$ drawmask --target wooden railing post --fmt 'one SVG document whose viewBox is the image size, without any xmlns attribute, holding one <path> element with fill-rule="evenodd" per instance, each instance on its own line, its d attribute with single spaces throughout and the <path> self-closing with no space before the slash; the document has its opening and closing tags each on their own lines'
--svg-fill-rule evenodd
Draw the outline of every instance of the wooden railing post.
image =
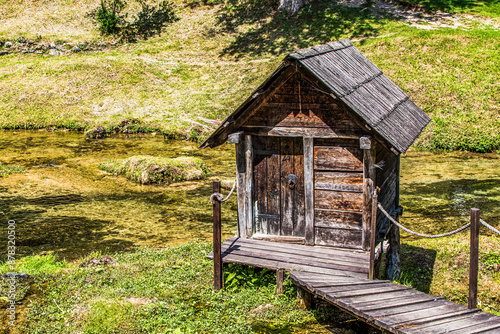
<svg viewBox="0 0 500 334">
<path fill-rule="evenodd" d="M 470 256 L 469 279 L 469 285 L 468 308 L 471 309 L 476 308 L 477 304 L 478 273 L 479 234 L 480 218 L 480 210 L 476 208 L 472 208 L 470 220 L 471 224 L 470 229 Z"/>
<path fill-rule="evenodd" d="M 213 250 L 214 272 L 214 289 L 217 291 L 221 290 L 223 286 L 223 267 L 221 253 L 221 203 L 216 199 L 213 204 Z M 220 181 L 213 181 L 213 193 L 220 193 Z"/>
<path fill-rule="evenodd" d="M 374 193 L 372 197 L 371 220 L 370 225 L 371 223 L 370 233 L 371 231 L 370 240 L 370 253 L 369 274 L 369 279 L 373 279 L 374 277 L 375 261 L 375 255 L 376 233 L 376 228 L 377 212 L 378 196 L 376 190 L 374 190 Z"/>
</svg>

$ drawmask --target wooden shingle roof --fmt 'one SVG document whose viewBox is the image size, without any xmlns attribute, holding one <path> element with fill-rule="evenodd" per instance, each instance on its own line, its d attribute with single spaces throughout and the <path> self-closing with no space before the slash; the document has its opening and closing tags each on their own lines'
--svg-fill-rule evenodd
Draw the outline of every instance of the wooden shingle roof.
<svg viewBox="0 0 500 334">
<path fill-rule="evenodd" d="M 280 66 L 240 107 L 236 109 L 206 141 L 200 147 L 215 146 L 225 141 L 231 129 L 228 122 L 234 122 L 238 118 L 242 116 L 263 89 L 271 84 L 274 79 L 282 73 L 286 66 L 295 66 L 306 70 L 330 89 L 332 94 L 345 103 L 350 109 L 364 120 L 369 127 L 393 146 L 399 153 L 405 153 L 421 132 L 426 125 L 430 122 L 430 118 L 419 108 L 415 105 L 403 91 L 381 72 L 382 71 L 357 50 L 350 40 L 347 39 L 297 51 L 288 55 Z"/>
</svg>

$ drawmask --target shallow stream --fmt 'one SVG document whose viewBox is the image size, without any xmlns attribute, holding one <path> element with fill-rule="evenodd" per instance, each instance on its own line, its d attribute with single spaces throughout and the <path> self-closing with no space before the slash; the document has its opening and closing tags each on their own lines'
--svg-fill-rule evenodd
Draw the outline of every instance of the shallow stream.
<svg viewBox="0 0 500 334">
<path fill-rule="evenodd" d="M 234 146 L 225 145 L 217 149 L 197 149 L 198 144 L 184 141 L 164 140 L 163 136 L 143 135 L 109 137 L 103 140 L 87 141 L 82 134 L 67 132 L 20 131 L 16 132 L 0 132 L 0 164 L 17 164 L 27 169 L 26 173 L 0 178 L 0 221 L 16 220 L 17 230 L 17 256 L 53 251 L 71 261 L 94 250 L 108 251 L 129 250 L 145 244 L 154 246 L 173 245 L 195 239 L 210 240 L 212 231 L 212 206 L 208 203 L 213 178 L 234 179 Z M 438 233 L 448 231 L 465 223 L 471 207 L 475 206 L 482 210 L 482 217 L 496 227 L 500 221 L 500 154 L 442 153 L 411 152 L 402 159 L 401 184 L 401 203 L 405 210 L 402 222 L 409 227 L 424 233 Z M 97 169 L 98 163 L 111 159 L 126 158 L 137 154 L 169 157 L 194 156 L 202 158 L 213 173 L 208 180 L 175 183 L 167 186 L 139 185 L 120 176 L 114 176 Z M 234 195 L 223 207 L 223 235 L 227 237 L 236 234 L 236 203 Z M 0 226 L 0 249 L 7 249 L 6 224 Z"/>
</svg>

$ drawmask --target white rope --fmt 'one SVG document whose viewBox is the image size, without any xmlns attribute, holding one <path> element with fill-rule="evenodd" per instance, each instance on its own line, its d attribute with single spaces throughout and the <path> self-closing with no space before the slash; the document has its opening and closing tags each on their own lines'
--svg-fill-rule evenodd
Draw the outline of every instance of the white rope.
<svg viewBox="0 0 500 334">
<path fill-rule="evenodd" d="M 500 231 L 497 229 L 488 224 L 482 219 L 480 219 L 480 222 L 486 227 L 492 231 L 500 235 Z"/>
<path fill-rule="evenodd" d="M 456 233 L 460 232 L 464 230 L 470 226 L 470 222 L 463 226 L 455 230 L 443 234 L 433 235 L 428 235 L 415 232 L 405 227 L 398 222 L 391 216 L 387 213 L 380 203 L 378 203 L 378 207 L 385 215 L 390 221 L 403 230 L 409 233 L 420 237 L 429 238 L 438 238 L 450 236 Z"/>
<path fill-rule="evenodd" d="M 225 202 L 230 198 L 234 191 L 236 187 L 236 179 L 235 179 L 231 190 L 229 194 L 228 194 L 226 198 L 225 199 L 221 193 L 213 193 L 210 197 L 210 203 L 215 204 L 216 201 L 221 202 Z"/>
</svg>

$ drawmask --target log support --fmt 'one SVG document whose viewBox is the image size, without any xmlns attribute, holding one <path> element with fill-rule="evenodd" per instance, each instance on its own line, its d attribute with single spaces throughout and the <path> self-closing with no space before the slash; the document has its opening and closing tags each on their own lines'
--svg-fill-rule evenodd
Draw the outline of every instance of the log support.
<svg viewBox="0 0 500 334">
<path fill-rule="evenodd" d="M 213 206 L 213 239 L 214 273 L 214 288 L 217 292 L 223 288 L 223 267 L 221 253 L 221 203 L 217 200 L 215 200 Z M 220 181 L 213 181 L 213 193 L 220 193 Z"/>
<path fill-rule="evenodd" d="M 476 208 L 471 208 L 471 216 L 470 223 L 471 221 L 470 232 L 470 256 L 469 279 L 469 285 L 468 308 L 471 309 L 475 309 L 477 305 L 478 279 L 478 267 L 479 237 L 480 215 L 480 210 Z"/>
<path fill-rule="evenodd" d="M 398 227 L 394 225 L 391 225 L 390 230 L 388 234 L 388 240 L 389 244 L 386 257 L 386 275 L 389 280 L 393 280 L 399 278 L 401 273 L 400 264 L 400 232 Z M 397 215 L 396 219 L 399 220 L 399 218 Z"/>
<path fill-rule="evenodd" d="M 313 294 L 312 294 L 306 290 L 300 287 L 297 287 L 297 298 L 300 306 L 305 309 L 310 309 L 314 308 L 314 301 Z"/>
<path fill-rule="evenodd" d="M 284 293 L 284 269 L 281 268 L 277 270 L 276 275 L 276 286 L 277 284 L 276 294 L 279 295 Z"/>
</svg>

